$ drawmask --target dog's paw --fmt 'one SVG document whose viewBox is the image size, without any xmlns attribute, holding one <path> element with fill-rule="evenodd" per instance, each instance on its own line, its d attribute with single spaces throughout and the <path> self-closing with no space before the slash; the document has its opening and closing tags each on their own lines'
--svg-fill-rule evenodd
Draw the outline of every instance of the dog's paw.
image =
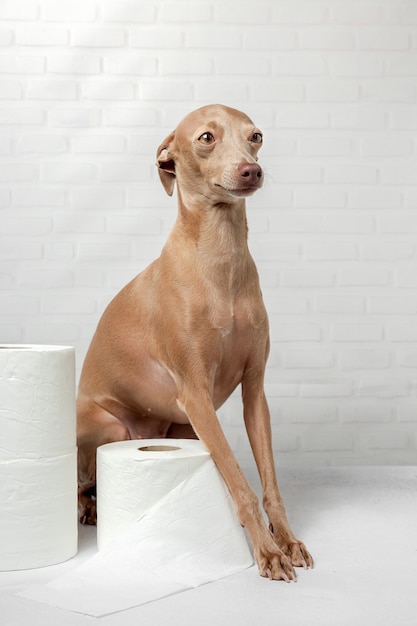
<svg viewBox="0 0 417 626">
<path fill-rule="evenodd" d="M 255 556 L 258 566 L 260 575 L 271 580 L 282 580 L 286 582 L 296 581 L 296 574 L 290 559 L 273 541 L 270 546 L 268 541 L 268 545 L 255 552 Z"/>
<path fill-rule="evenodd" d="M 269 528 L 271 535 L 276 543 L 280 546 L 291 562 L 294 567 L 301 567 L 305 569 L 313 568 L 314 562 L 312 557 L 303 543 L 294 537 L 290 531 L 286 529 L 276 534 L 272 525 L 270 523 Z"/>
<path fill-rule="evenodd" d="M 79 519 L 81 524 L 86 525 L 96 525 L 97 521 L 97 517 L 96 502 L 92 500 L 89 500 L 81 505 L 79 509 Z"/>
<path fill-rule="evenodd" d="M 291 562 L 294 567 L 303 567 L 304 569 L 308 569 L 313 568 L 314 563 L 312 557 L 302 542 L 297 540 L 288 544 L 288 552 Z"/>
<path fill-rule="evenodd" d="M 260 575 L 271 580 L 282 580 L 286 582 L 296 581 L 296 574 L 289 558 L 283 553 L 262 558 L 258 564 Z"/>
</svg>

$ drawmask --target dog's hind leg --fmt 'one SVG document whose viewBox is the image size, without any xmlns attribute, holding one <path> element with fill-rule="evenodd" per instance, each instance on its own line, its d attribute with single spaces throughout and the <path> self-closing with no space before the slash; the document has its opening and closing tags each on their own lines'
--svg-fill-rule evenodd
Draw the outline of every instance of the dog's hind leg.
<svg viewBox="0 0 417 626">
<path fill-rule="evenodd" d="M 111 442 L 129 440 L 130 436 L 127 427 L 116 418 L 101 407 L 92 401 L 85 402 L 79 401 L 77 409 L 77 435 L 78 457 L 78 485 L 79 519 L 82 524 L 94 525 L 96 521 L 96 504 L 95 497 L 96 475 L 96 451 L 99 446 Z"/>
</svg>

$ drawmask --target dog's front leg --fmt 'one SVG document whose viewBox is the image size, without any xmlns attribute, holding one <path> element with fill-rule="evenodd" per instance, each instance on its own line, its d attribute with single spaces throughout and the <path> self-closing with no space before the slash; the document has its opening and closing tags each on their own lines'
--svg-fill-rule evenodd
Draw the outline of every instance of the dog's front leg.
<svg viewBox="0 0 417 626">
<path fill-rule="evenodd" d="M 179 406 L 187 415 L 195 431 L 210 453 L 229 489 L 236 505 L 238 515 L 241 523 L 247 530 L 253 545 L 254 555 L 261 575 L 276 580 L 284 580 L 288 582 L 296 578 L 294 570 L 289 557 L 281 550 L 273 539 L 265 524 L 256 495 L 251 488 L 244 475 L 225 437 L 219 422 L 208 391 L 202 393 L 200 387 L 181 395 L 178 401 Z"/>
<path fill-rule="evenodd" d="M 304 544 L 295 537 L 290 528 L 286 515 L 284 504 L 278 487 L 272 447 L 272 437 L 269 410 L 263 389 L 263 381 L 245 380 L 242 384 L 245 423 L 248 435 L 260 476 L 263 489 L 263 505 L 268 517 L 270 525 L 270 530 L 277 544 L 291 560 L 292 566 L 308 568 L 313 566 L 313 560 Z"/>
</svg>

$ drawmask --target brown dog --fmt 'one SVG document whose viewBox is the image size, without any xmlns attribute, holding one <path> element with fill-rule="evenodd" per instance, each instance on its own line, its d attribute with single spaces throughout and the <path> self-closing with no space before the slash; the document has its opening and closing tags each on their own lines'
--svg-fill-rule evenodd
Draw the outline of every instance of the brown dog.
<svg viewBox="0 0 417 626">
<path fill-rule="evenodd" d="M 222 105 L 210 105 L 189 114 L 157 149 L 157 161 L 161 182 L 170 196 L 176 181 L 178 192 L 178 217 L 160 257 L 124 288 L 114 299 L 103 314 L 84 362 L 77 403 L 78 427 L 80 520 L 84 523 L 95 523 L 95 448 L 104 443 L 129 439 L 198 436 L 210 452 L 233 496 L 241 523 L 249 532 L 260 574 L 272 579 L 295 580 L 294 566 L 311 567 L 312 557 L 290 529 L 277 484 L 272 451 L 269 410 L 264 392 L 264 372 L 269 349 L 268 321 L 261 294 L 257 271 L 248 249 L 245 198 L 261 187 L 264 173 L 257 163 L 257 153 L 262 144 L 262 134 L 245 114 Z M 270 523 L 270 531 L 265 525 L 257 498 L 243 474 L 224 435 L 215 412 L 240 383 L 242 387 L 245 425 L 263 485 L 263 504 Z"/>
</svg>

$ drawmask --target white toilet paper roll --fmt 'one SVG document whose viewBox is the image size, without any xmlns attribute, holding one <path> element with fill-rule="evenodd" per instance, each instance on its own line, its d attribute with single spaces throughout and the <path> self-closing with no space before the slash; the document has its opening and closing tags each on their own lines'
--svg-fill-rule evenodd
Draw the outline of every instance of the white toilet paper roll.
<svg viewBox="0 0 417 626">
<path fill-rule="evenodd" d="M 34 345 L 0 345 L 0 462 L 6 460 L 53 457 L 70 453 L 75 447 L 75 356 L 73 347 Z"/>
<path fill-rule="evenodd" d="M 13 570 L 37 568 L 62 562 L 74 556 L 77 551 L 77 499 L 76 474 L 77 454 L 75 450 L 69 454 L 59 457 L 45 459 L 10 461 L 0 463 L 0 570 Z"/>
<path fill-rule="evenodd" d="M 219 488 L 217 471 L 209 454 L 200 441 L 184 440 L 151 440 L 124 441 L 101 446 L 97 451 L 97 536 L 98 548 L 101 549 L 120 536 L 176 488 L 183 483 L 189 481 L 199 468 L 208 463 L 213 468 L 211 481 L 215 480 L 215 487 Z M 201 485 L 201 494 L 188 493 L 188 498 L 192 499 L 194 495 L 199 498 L 208 496 L 214 484 Z"/>
<path fill-rule="evenodd" d="M 0 566 L 0 570 L 36 568 L 58 563 L 73 556 L 77 549 L 76 451 L 75 382 L 75 356 L 73 347 L 34 345 L 0 345 Z"/>
</svg>

